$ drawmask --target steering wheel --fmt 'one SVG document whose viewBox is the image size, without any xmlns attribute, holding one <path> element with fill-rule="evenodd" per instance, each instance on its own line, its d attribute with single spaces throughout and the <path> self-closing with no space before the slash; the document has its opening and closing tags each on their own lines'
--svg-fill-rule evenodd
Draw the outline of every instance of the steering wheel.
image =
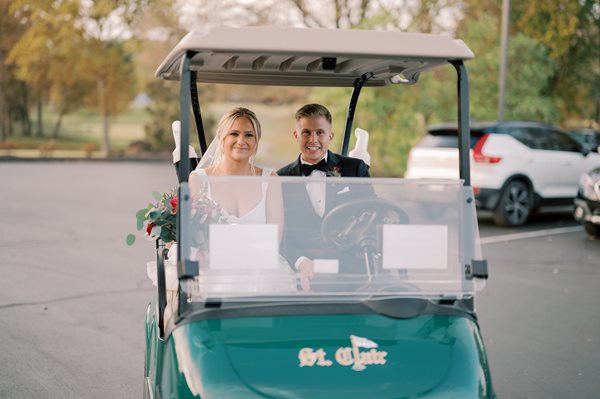
<svg viewBox="0 0 600 399">
<path fill-rule="evenodd" d="M 374 245 L 377 235 L 377 226 L 383 224 L 405 224 L 409 223 L 409 218 L 406 212 L 393 202 L 382 199 L 364 199 L 341 204 L 330 211 L 324 218 L 322 225 L 322 236 L 325 241 L 342 250 L 348 249 L 352 247 L 361 248 L 367 245 Z"/>
</svg>

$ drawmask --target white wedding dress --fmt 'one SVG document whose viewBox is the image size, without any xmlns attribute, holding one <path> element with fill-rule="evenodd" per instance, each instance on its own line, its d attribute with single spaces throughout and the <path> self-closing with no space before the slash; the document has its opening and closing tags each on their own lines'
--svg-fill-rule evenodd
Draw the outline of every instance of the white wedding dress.
<svg viewBox="0 0 600 399">
<path fill-rule="evenodd" d="M 224 271 L 207 269 L 200 272 L 194 294 L 202 296 L 238 295 L 258 295 L 297 291 L 295 275 L 285 259 L 280 254 L 278 268 L 265 270 L 244 270 L 243 268 Z M 229 224 L 266 224 L 266 202 L 268 183 L 263 181 L 261 191 L 261 199 L 254 208 L 245 214 L 240 216 L 229 214 L 228 219 Z M 168 258 L 165 262 L 165 268 L 166 286 L 168 290 L 177 290 L 178 285 L 176 260 L 177 256 L 177 246 L 175 242 L 169 249 Z M 154 285 L 157 285 L 156 270 L 156 261 L 148 262 L 148 275 Z M 205 169 L 198 168 L 191 173 L 203 177 L 207 176 Z M 262 177 L 270 176 L 274 171 L 267 168 L 262 168 Z M 210 185 L 207 186 L 207 194 L 211 199 Z M 196 252 L 193 247 L 192 252 Z"/>
</svg>

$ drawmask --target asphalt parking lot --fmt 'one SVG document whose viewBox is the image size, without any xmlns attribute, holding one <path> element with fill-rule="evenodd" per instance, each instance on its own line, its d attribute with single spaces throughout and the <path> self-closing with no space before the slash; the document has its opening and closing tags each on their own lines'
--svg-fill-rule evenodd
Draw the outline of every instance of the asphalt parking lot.
<svg viewBox="0 0 600 399">
<path fill-rule="evenodd" d="M 132 247 L 125 245 L 125 235 L 135 231 L 135 212 L 151 200 L 151 191 L 165 191 L 175 185 L 175 174 L 172 166 L 166 163 L 37 162 L 33 163 L 0 163 L 0 224 L 0 328 L 3 333 L 0 342 L 0 398 L 136 398 L 142 395 L 144 337 L 143 330 L 144 311 L 154 290 L 146 276 L 145 263 L 152 258 L 153 243 L 141 240 Z M 600 316 L 600 240 L 589 240 L 567 211 L 538 214 L 528 226 L 518 229 L 497 228 L 484 214 L 480 219 L 483 252 L 490 264 L 490 279 L 477 300 L 479 319 L 490 362 L 494 384 L 499 398 L 593 398 L 600 392 Z"/>
</svg>

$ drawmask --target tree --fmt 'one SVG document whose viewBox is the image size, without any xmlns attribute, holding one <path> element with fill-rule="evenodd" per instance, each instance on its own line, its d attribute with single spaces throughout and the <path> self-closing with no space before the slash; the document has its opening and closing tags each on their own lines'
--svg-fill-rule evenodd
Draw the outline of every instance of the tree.
<svg viewBox="0 0 600 399">
<path fill-rule="evenodd" d="M 88 3 L 77 0 L 65 0 L 50 2 L 43 0 L 15 0 L 11 9 L 20 20 L 25 21 L 27 28 L 9 54 L 8 61 L 16 65 L 18 78 L 28 83 L 40 101 L 48 99 L 57 107 L 58 115 L 54 130 L 54 137 L 58 136 L 63 116 L 83 105 L 82 99 L 87 98 L 88 103 L 98 107 L 103 116 L 103 150 L 110 152 L 109 129 L 110 116 L 123 110 L 132 98 L 133 67 L 131 58 L 120 41 L 113 38 L 127 34 L 127 25 L 133 22 L 146 2 L 142 0 L 104 0 Z"/>
<path fill-rule="evenodd" d="M 554 68 L 546 91 L 549 96 L 556 98 L 563 120 L 568 116 L 593 118 L 600 125 L 600 11 L 596 0 L 539 0 L 534 2 L 516 2 L 514 9 L 515 30 L 532 38 L 549 49 L 549 58 L 554 61 Z"/>
<path fill-rule="evenodd" d="M 171 123 L 176 120 L 180 120 L 179 93 L 179 86 L 171 82 L 160 80 L 155 80 L 147 85 L 146 90 L 152 102 L 146 109 L 150 116 L 150 122 L 144 125 L 146 142 L 150 145 L 150 149 L 159 151 L 168 150 L 173 148 L 173 139 L 171 129 Z"/>
<path fill-rule="evenodd" d="M 110 120 L 112 116 L 122 112 L 127 108 L 134 95 L 136 85 L 133 58 L 127 49 L 122 38 L 128 34 L 131 27 L 135 25 L 140 18 L 148 2 L 144 0 L 100 0 L 92 3 L 83 12 L 90 38 L 89 47 L 92 51 L 88 51 L 88 69 L 95 79 L 95 91 L 87 97 L 87 103 L 98 109 L 102 116 L 103 121 L 102 136 L 102 150 L 107 154 L 111 153 L 110 132 Z"/>
<path fill-rule="evenodd" d="M 23 82 L 18 80 L 15 75 L 15 66 L 5 63 L 7 56 L 11 49 L 23 33 L 25 27 L 15 17 L 10 8 L 9 2 L 1 0 L 0 5 L 0 141 L 4 140 L 13 133 L 13 122 L 17 121 L 21 123 L 21 131 L 23 135 L 27 136 L 31 135 L 31 124 L 28 109 L 29 91 L 27 86 Z"/>
<path fill-rule="evenodd" d="M 54 132 L 56 138 L 63 116 L 80 105 L 81 95 L 85 93 L 86 83 L 85 68 L 81 65 L 82 60 L 79 56 L 80 51 L 86 47 L 84 31 L 75 22 L 79 13 L 79 1 L 69 0 L 52 3 L 43 0 L 27 1 L 15 0 L 11 9 L 20 20 L 24 21 L 26 28 L 25 32 L 13 46 L 6 61 L 16 66 L 16 76 L 30 86 L 38 100 L 38 134 L 41 135 L 41 104 L 46 99 L 52 100 L 57 106 L 59 113 Z"/>
<path fill-rule="evenodd" d="M 368 13 L 374 2 L 370 0 L 334 0 L 326 3 L 303 0 L 289 0 L 300 15 L 303 22 L 307 27 L 349 28 L 359 26 L 366 18 Z M 324 7 L 328 10 L 323 12 Z"/>
<path fill-rule="evenodd" d="M 92 51 L 87 68 L 95 80 L 95 90 L 89 93 L 86 103 L 96 108 L 102 116 L 103 123 L 102 134 L 102 150 L 107 154 L 111 153 L 110 132 L 110 122 L 111 116 L 118 114 L 127 109 L 133 97 L 135 85 L 134 68 L 131 58 L 124 48 L 123 43 L 116 41 L 105 42 L 93 38 L 89 46 Z"/>
</svg>

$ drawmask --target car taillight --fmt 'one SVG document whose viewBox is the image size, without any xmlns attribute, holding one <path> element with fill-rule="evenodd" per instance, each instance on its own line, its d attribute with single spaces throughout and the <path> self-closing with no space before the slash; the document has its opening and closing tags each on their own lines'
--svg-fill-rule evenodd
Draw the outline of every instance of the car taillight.
<svg viewBox="0 0 600 399">
<path fill-rule="evenodd" d="M 475 162 L 482 163 L 499 163 L 503 158 L 499 156 L 493 156 L 485 155 L 482 151 L 483 147 L 489 136 L 489 134 L 484 134 L 476 143 L 473 149 L 473 158 Z"/>
</svg>

